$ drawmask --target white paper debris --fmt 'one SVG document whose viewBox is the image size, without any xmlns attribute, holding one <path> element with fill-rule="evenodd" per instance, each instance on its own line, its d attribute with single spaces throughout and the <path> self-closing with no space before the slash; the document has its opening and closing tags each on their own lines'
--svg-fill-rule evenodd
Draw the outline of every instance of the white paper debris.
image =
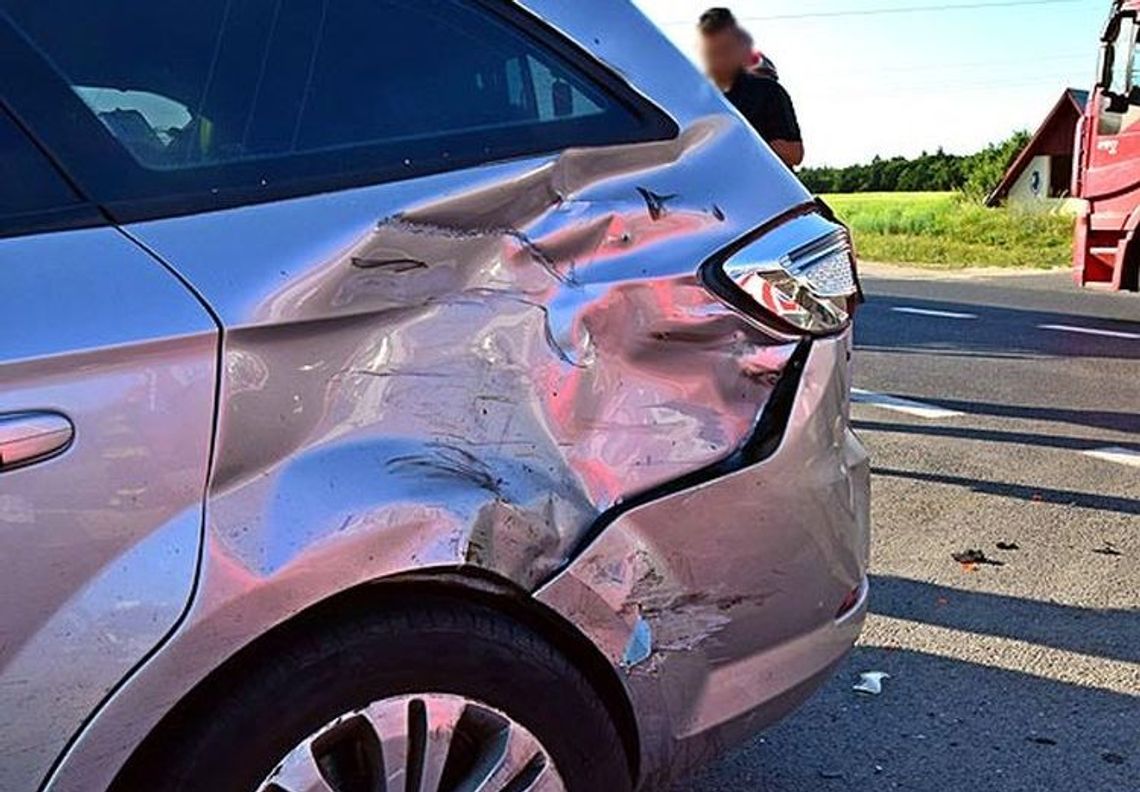
<svg viewBox="0 0 1140 792">
<path fill-rule="evenodd" d="M 854 686 L 853 690 L 859 693 L 871 695 L 879 695 L 882 691 L 882 681 L 886 679 L 890 679 L 890 675 L 884 672 L 873 671 L 871 672 L 865 672 L 860 675 L 860 681 Z"/>
</svg>

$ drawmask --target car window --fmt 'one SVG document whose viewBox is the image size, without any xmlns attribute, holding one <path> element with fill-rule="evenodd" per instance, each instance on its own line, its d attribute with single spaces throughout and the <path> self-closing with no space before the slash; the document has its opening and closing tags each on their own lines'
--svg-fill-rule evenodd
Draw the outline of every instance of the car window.
<svg viewBox="0 0 1140 792">
<path fill-rule="evenodd" d="M 1113 47 L 1113 54 L 1111 84 L 1107 87 L 1110 92 L 1119 96 L 1128 96 L 1132 88 L 1136 86 L 1137 70 L 1137 65 L 1135 46 L 1137 40 L 1138 26 L 1136 16 L 1126 16 L 1121 18 L 1119 32 Z"/>
<path fill-rule="evenodd" d="M 0 108 L 0 237 L 47 229 L 52 224 L 45 222 L 45 217 L 76 209 L 85 204 L 46 157 L 4 111 Z"/>
<path fill-rule="evenodd" d="M 4 7 L 17 26 L 45 54 L 88 109 L 140 165 L 152 171 L 181 170 L 386 144 L 409 161 L 427 154 L 449 156 L 480 148 L 484 136 L 514 135 L 516 140 L 557 146 L 571 141 L 557 133 L 590 118 L 610 126 L 617 138 L 639 123 L 635 115 L 557 54 L 476 3 L 441 0 L 204 0 L 189 5 L 130 0 L 113 3 L 64 4 L 53 0 L 6 0 Z M 425 142 L 456 135 L 465 139 L 425 151 Z"/>
<path fill-rule="evenodd" d="M 6 216 L 53 209 L 73 205 L 79 202 L 73 191 L 59 175 L 47 159 L 4 112 L 0 110 L 0 215 Z"/>
</svg>

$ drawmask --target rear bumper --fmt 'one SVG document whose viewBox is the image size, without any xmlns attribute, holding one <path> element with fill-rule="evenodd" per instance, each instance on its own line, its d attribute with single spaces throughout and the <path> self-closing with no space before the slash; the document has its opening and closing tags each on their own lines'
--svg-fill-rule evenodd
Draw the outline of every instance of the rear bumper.
<svg viewBox="0 0 1140 792">
<path fill-rule="evenodd" d="M 578 626 L 614 663 L 627 686 L 640 727 L 642 783 L 650 789 L 691 769 L 736 740 L 786 715 L 815 690 L 854 644 L 866 614 L 869 543 L 869 459 L 850 429 L 848 415 L 850 337 L 815 342 L 804 366 L 779 444 L 761 461 L 631 509 L 612 522 L 574 563 L 541 591 L 538 597 Z"/>
</svg>

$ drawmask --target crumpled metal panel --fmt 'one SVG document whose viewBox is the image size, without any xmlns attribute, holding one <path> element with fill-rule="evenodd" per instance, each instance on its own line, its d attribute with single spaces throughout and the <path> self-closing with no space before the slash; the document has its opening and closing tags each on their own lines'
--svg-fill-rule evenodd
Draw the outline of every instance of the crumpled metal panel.
<svg viewBox="0 0 1140 792">
<path fill-rule="evenodd" d="M 747 437 L 795 346 L 722 305 L 698 284 L 696 269 L 709 255 L 806 196 L 790 176 L 776 175 L 760 194 L 754 184 L 718 185 L 705 176 L 728 159 L 761 173 L 770 162 L 741 125 L 716 116 L 695 123 L 675 141 L 593 150 L 345 193 L 137 225 L 128 230 L 191 281 L 226 323 L 220 424 L 200 593 L 181 631 L 101 716 L 107 724 L 132 707 L 156 713 L 256 635 L 326 597 L 360 582 L 414 569 L 470 563 L 532 589 L 564 565 L 600 513 L 622 500 L 725 457 Z M 149 727 L 145 718 L 94 733 L 125 748 Z M 93 747 L 101 758 L 117 755 L 105 744 Z"/>
<path fill-rule="evenodd" d="M 450 550 L 438 563 L 472 563 L 530 588 L 559 568 L 597 515 L 620 500 L 727 456 L 748 433 L 793 348 L 719 304 L 696 280 L 697 263 L 665 242 L 710 233 L 724 223 L 710 207 L 690 206 L 679 196 L 653 211 L 637 189 L 593 200 L 587 190 L 600 180 L 680 159 L 713 139 L 717 122 L 705 122 L 674 142 L 570 153 L 520 176 L 382 218 L 361 237 L 268 296 L 246 325 L 227 333 L 219 450 L 209 520 L 228 565 L 263 579 L 281 575 L 313 548 L 345 534 L 370 534 L 382 544 L 389 525 L 428 523 Z M 366 576 L 391 571 L 387 559 L 378 563 Z"/>
<path fill-rule="evenodd" d="M 583 150 L 351 191 L 134 225 L 127 231 L 177 270 L 208 302 L 225 326 L 221 411 L 199 595 L 177 634 L 106 706 L 52 783 L 55 790 L 85 789 L 109 779 L 144 733 L 212 668 L 270 627 L 347 587 L 401 572 L 460 564 L 480 567 L 532 590 L 568 563 L 599 515 L 621 501 L 728 456 L 749 434 L 795 346 L 716 301 L 697 281 L 697 267 L 716 252 L 809 196 L 676 53 L 626 8 L 624 33 L 663 55 L 651 65 L 691 89 L 689 102 L 672 113 L 684 131 L 672 141 Z M 618 66 L 637 82 L 663 78 L 639 74 L 635 57 Z"/>
<path fill-rule="evenodd" d="M 847 427 L 847 337 L 814 343 L 791 421 L 779 450 L 765 462 L 637 508 L 618 518 L 572 565 L 537 596 L 582 629 L 622 671 L 640 717 L 648 788 L 655 788 L 719 751 L 737 737 L 769 723 L 803 699 L 849 649 L 858 635 L 866 603 L 865 577 L 869 556 L 869 464 L 866 452 Z M 846 595 L 861 587 L 860 604 L 838 621 L 837 612 Z"/>
<path fill-rule="evenodd" d="M 469 563 L 532 588 L 563 566 L 599 514 L 624 499 L 725 457 L 746 438 L 795 347 L 716 301 L 697 281 L 696 269 L 709 255 L 806 196 L 782 170 L 762 182 L 717 185 L 706 176 L 727 161 L 762 174 L 771 162 L 744 128 L 723 116 L 696 121 L 676 141 L 590 150 L 345 193 L 137 225 L 127 230 L 192 282 L 226 324 L 220 426 L 199 595 L 179 633 L 105 709 L 93 752 L 112 762 L 150 726 L 146 718 L 116 721 L 116 712 L 160 712 L 221 661 L 265 629 L 353 584 L 413 569 Z"/>
<path fill-rule="evenodd" d="M 225 295 L 216 305 L 227 321 L 221 428 L 210 510 L 213 548 L 226 555 L 225 569 L 242 569 L 261 581 L 288 575 L 314 548 L 361 534 L 376 537 L 375 567 L 361 562 L 338 582 L 392 572 L 383 540 L 392 525 L 430 523 L 446 553 L 432 554 L 436 563 L 472 563 L 531 588 L 558 568 L 598 514 L 621 500 L 725 457 L 747 436 L 793 348 L 717 302 L 698 282 L 695 268 L 733 232 L 721 207 L 640 186 L 647 173 L 683 169 L 736 130 L 723 119 L 705 119 L 675 141 L 572 152 L 448 197 L 395 210 L 308 266 L 256 258 L 239 266 L 274 281 L 282 270 L 291 276 L 229 322 Z M 210 227 L 194 218 L 140 226 L 132 230 L 213 298 L 208 281 L 199 282 L 194 251 Z M 251 238 L 228 229 L 222 242 L 239 246 Z"/>
</svg>

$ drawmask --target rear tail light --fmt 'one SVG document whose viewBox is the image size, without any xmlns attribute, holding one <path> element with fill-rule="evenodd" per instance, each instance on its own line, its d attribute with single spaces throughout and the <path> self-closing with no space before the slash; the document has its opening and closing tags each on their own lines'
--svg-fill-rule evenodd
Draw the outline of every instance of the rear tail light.
<svg viewBox="0 0 1140 792">
<path fill-rule="evenodd" d="M 798 335 L 831 335 L 846 328 L 861 297 L 855 266 L 855 256 L 848 231 L 841 225 L 817 213 L 799 215 L 737 248 L 726 257 L 710 263 L 712 270 L 706 270 L 706 281 L 732 303 L 778 329 Z"/>
</svg>

